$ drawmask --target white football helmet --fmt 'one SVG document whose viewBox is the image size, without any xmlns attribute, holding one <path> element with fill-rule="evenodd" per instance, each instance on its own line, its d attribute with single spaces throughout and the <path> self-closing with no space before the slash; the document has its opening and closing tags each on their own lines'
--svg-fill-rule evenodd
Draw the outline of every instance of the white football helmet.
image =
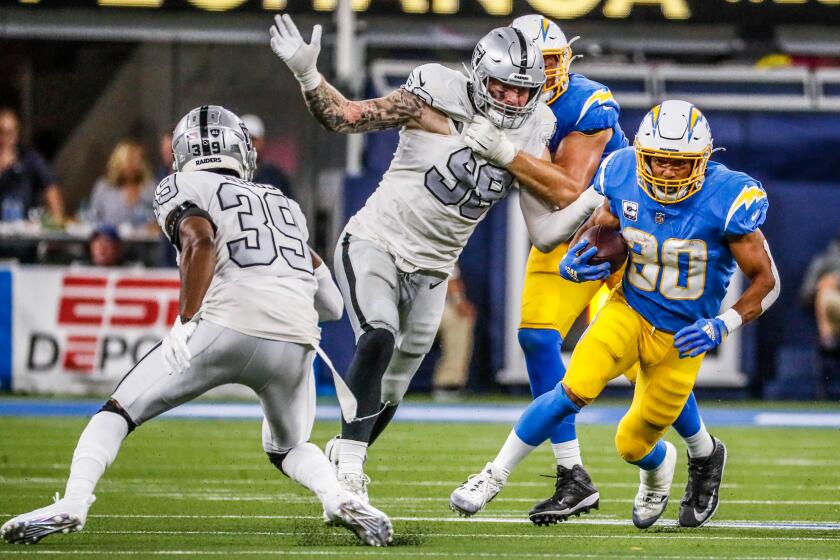
<svg viewBox="0 0 840 560">
<path fill-rule="evenodd" d="M 525 35 L 533 40 L 542 53 L 544 58 L 551 56 L 558 56 L 558 64 L 556 68 L 545 70 L 546 80 L 543 100 L 550 105 L 565 92 L 569 84 L 569 67 L 573 58 L 571 45 L 578 37 L 568 40 L 558 25 L 552 21 L 540 15 L 533 14 L 516 18 L 511 24 L 513 28 L 521 30 Z"/>
<path fill-rule="evenodd" d="M 470 75 L 472 99 L 478 111 L 499 128 L 518 129 L 535 109 L 540 100 L 540 94 L 545 83 L 544 60 L 533 41 L 525 36 L 520 30 L 509 27 L 501 27 L 493 30 L 482 38 L 475 47 L 471 61 Z M 523 106 L 513 106 L 494 99 L 487 90 L 491 78 L 507 85 L 529 88 L 528 102 Z"/>
<path fill-rule="evenodd" d="M 702 112 L 689 102 L 680 100 L 668 100 L 653 108 L 644 118 L 637 132 L 634 145 L 636 154 L 638 183 L 641 188 L 656 201 L 665 204 L 671 204 L 682 201 L 697 192 L 702 187 L 709 158 L 713 150 L 713 141 L 709 125 Z M 690 160 L 692 165 L 690 174 L 685 179 L 670 179 L 655 177 L 652 172 L 650 161 L 651 157 Z"/>
<path fill-rule="evenodd" d="M 250 180 L 256 167 L 257 152 L 253 147 L 249 133 L 244 123 L 236 114 L 218 105 L 206 105 L 193 109 L 179 121 L 173 133 L 172 147 L 174 158 L 173 165 L 174 171 L 190 171 L 220 169 L 230 170 L 243 180 Z"/>
</svg>

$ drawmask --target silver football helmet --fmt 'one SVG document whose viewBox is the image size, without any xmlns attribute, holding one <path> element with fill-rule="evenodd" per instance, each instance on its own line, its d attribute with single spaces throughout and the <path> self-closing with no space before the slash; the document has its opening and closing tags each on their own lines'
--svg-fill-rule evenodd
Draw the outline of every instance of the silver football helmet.
<svg viewBox="0 0 840 560">
<path fill-rule="evenodd" d="M 173 166 L 174 171 L 190 171 L 220 169 L 232 170 L 240 179 L 251 180 L 255 169 L 257 153 L 252 144 L 250 135 L 244 123 L 236 114 L 218 105 L 206 105 L 193 109 L 180 120 L 173 133 L 172 149 L 174 157 Z"/>
<path fill-rule="evenodd" d="M 500 128 L 512 129 L 519 128 L 539 103 L 543 87 L 546 80 L 543 56 L 533 41 L 520 30 L 510 27 L 501 27 L 493 30 L 480 40 L 473 51 L 470 73 L 472 99 L 479 112 Z M 488 89 L 491 78 L 507 85 L 528 88 L 529 94 L 527 103 L 521 106 L 510 105 L 493 98 Z"/>
</svg>

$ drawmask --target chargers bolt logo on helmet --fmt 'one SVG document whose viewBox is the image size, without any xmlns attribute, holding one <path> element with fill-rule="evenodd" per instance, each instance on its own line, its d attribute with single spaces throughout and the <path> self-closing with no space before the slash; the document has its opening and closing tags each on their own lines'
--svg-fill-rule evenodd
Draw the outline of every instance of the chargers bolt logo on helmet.
<svg viewBox="0 0 840 560">
<path fill-rule="evenodd" d="M 250 180 L 256 167 L 256 153 L 246 126 L 237 115 L 221 106 L 213 105 L 206 105 L 192 110 L 179 121 L 173 133 L 172 149 L 174 158 L 173 167 L 175 171 L 190 171 L 223 169 L 228 170 L 243 180 Z"/>
<path fill-rule="evenodd" d="M 644 118 L 636 135 L 634 146 L 636 154 L 637 174 L 639 186 L 653 199 L 663 204 L 671 204 L 679 202 L 698 192 L 702 187 L 708 162 L 713 148 L 713 141 L 709 124 L 699 109 L 687 101 L 675 100 L 668 100 L 653 108 Z M 681 160 L 688 160 L 691 164 L 691 171 L 685 179 L 670 179 L 655 177 L 652 172 L 650 159 L 654 157 Z"/>
<path fill-rule="evenodd" d="M 569 67 L 573 59 L 571 45 L 578 37 L 568 40 L 558 25 L 552 21 L 540 15 L 534 14 L 518 17 L 511 23 L 511 27 L 521 30 L 525 35 L 533 40 L 545 59 L 552 56 L 557 56 L 557 66 L 545 70 L 546 80 L 544 94 L 544 103 L 551 104 L 567 90 L 569 83 Z"/>
</svg>

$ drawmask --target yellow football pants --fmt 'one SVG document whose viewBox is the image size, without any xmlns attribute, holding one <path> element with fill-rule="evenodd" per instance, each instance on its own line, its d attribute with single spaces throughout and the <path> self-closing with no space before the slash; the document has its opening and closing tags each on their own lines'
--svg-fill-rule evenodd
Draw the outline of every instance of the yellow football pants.
<svg viewBox="0 0 840 560">
<path fill-rule="evenodd" d="M 678 350 L 673 346 L 673 335 L 656 329 L 627 304 L 620 288 L 615 290 L 577 345 L 572 355 L 564 382 L 569 391 L 587 403 L 595 399 L 609 381 L 626 371 L 637 361 L 641 366 L 635 385 L 633 400 L 630 408 L 619 424 L 615 439 L 616 447 L 620 455 L 629 462 L 639 461 L 650 452 L 656 443 L 679 416 L 692 390 L 703 356 L 680 359 Z"/>
<path fill-rule="evenodd" d="M 543 329 L 554 329 L 565 339 L 574 322 L 586 308 L 605 284 L 610 290 L 622 282 L 624 269 L 619 270 L 604 282 L 589 282 L 575 283 L 562 278 L 559 273 L 559 263 L 568 251 L 569 244 L 563 244 L 547 254 L 532 247 L 527 262 L 521 301 L 521 317 L 520 328 Z M 633 383 L 638 373 L 638 364 L 632 364 L 625 375 Z"/>
</svg>

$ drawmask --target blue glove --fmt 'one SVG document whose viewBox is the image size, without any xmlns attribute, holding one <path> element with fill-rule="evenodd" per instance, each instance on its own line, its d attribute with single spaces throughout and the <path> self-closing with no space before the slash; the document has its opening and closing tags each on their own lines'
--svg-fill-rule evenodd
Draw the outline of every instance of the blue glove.
<svg viewBox="0 0 840 560">
<path fill-rule="evenodd" d="M 674 335 L 674 347 L 678 349 L 680 353 L 680 358 L 690 357 L 694 357 L 709 351 L 720 345 L 728 334 L 727 327 L 721 319 L 717 318 L 711 319 L 701 319 L 688 326 L 683 328 Z"/>
<path fill-rule="evenodd" d="M 600 280 L 608 278 L 611 273 L 610 268 L 610 264 L 605 262 L 597 265 L 588 265 L 589 259 L 597 253 L 597 247 L 594 246 L 579 254 L 590 242 L 586 240 L 582 240 L 574 246 L 570 248 L 560 263 L 559 270 L 560 276 L 567 280 L 578 283 L 583 282 Z"/>
</svg>

